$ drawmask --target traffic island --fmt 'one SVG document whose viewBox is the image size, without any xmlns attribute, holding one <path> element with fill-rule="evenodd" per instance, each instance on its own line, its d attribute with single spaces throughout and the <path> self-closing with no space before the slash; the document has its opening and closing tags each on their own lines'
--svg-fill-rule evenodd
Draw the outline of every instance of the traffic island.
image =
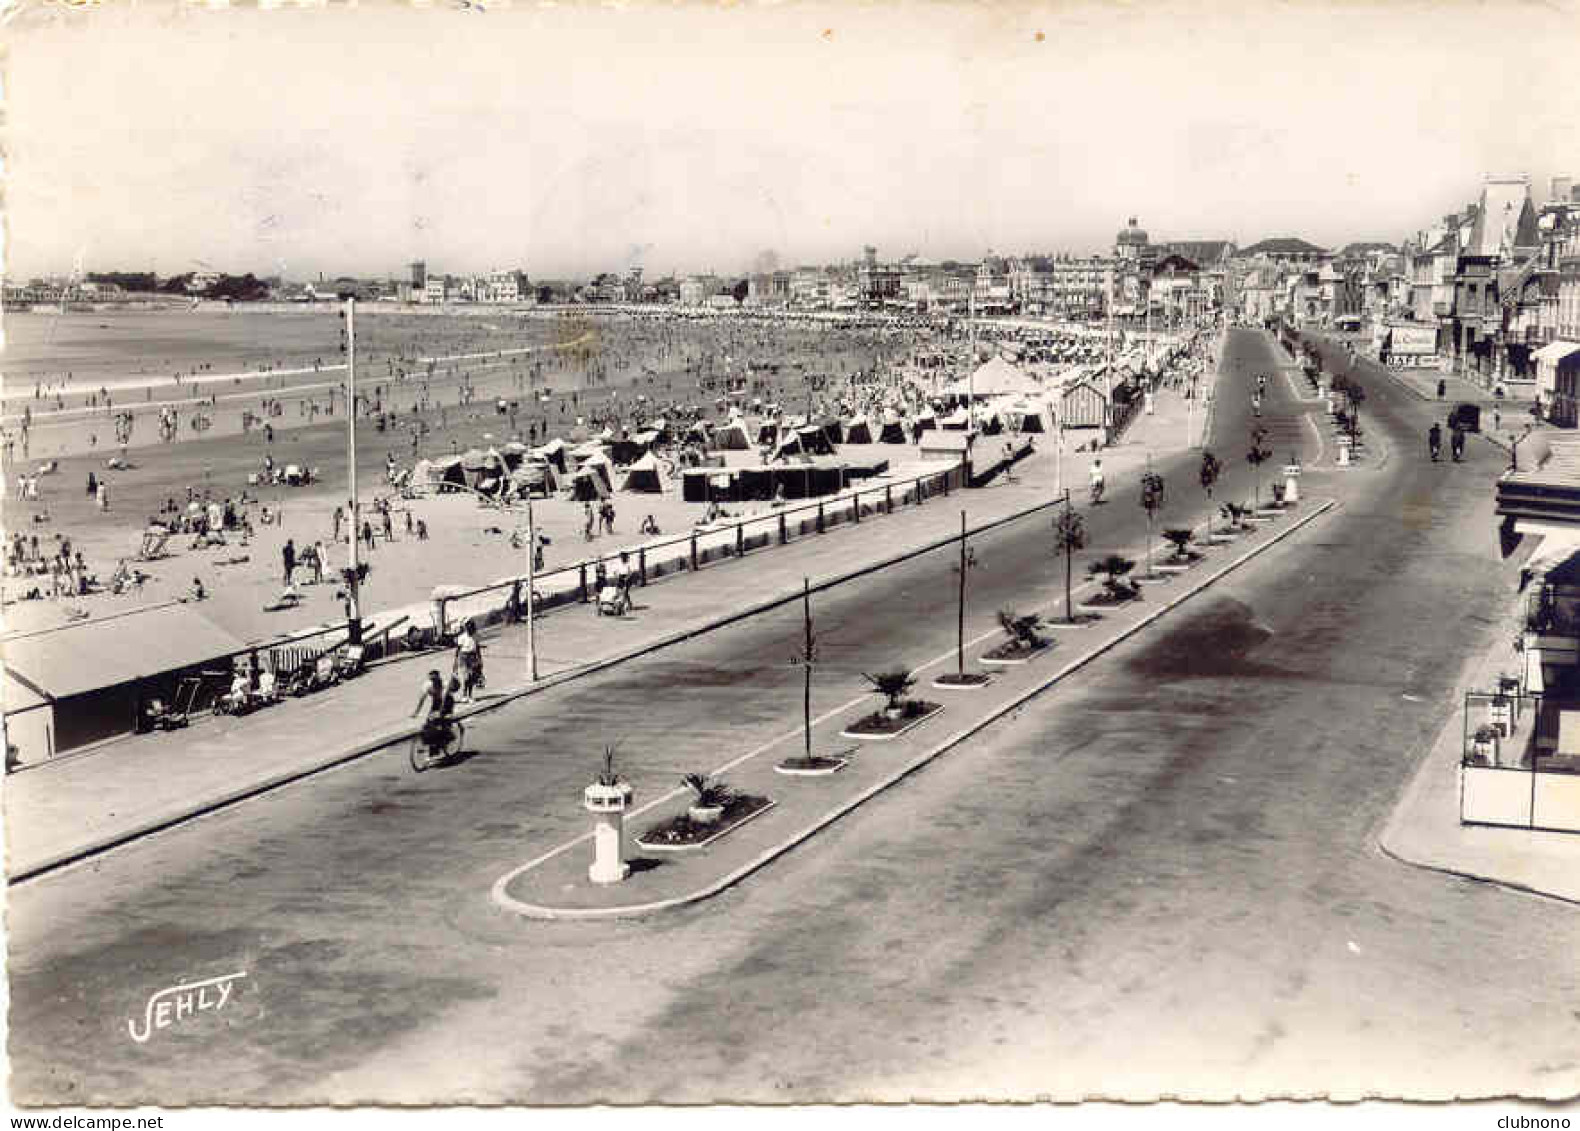
<svg viewBox="0 0 1580 1131">
<path fill-rule="evenodd" d="M 1107 618 L 1081 637 L 1064 666 L 1041 669 L 1026 667 L 1004 671 L 982 695 L 969 701 L 976 710 L 950 712 L 956 726 L 919 728 L 895 736 L 882 757 L 848 760 L 838 775 L 820 783 L 791 784 L 781 776 L 795 759 L 778 758 L 777 747 L 817 742 L 832 744 L 840 715 L 856 705 L 855 701 L 810 721 L 807 728 L 792 726 L 772 741 L 724 765 L 740 788 L 754 795 L 774 794 L 774 803 L 694 852 L 656 852 L 636 844 L 625 881 L 606 885 L 592 883 L 587 873 L 590 833 L 545 852 L 497 878 L 489 895 L 494 906 L 505 914 L 537 919 L 583 919 L 637 917 L 710 899 L 848 815 L 944 753 L 968 748 L 967 741 L 1146 628 L 1258 555 L 1304 529 L 1334 505 L 1328 501 L 1280 529 L 1252 535 L 1253 544 L 1212 570 L 1197 571 L 1167 599 L 1136 607 L 1138 615 Z M 648 814 L 656 821 L 676 812 L 686 793 L 678 788 L 624 815 L 629 822 Z M 955 662 L 951 651 L 922 667 Z"/>
</svg>

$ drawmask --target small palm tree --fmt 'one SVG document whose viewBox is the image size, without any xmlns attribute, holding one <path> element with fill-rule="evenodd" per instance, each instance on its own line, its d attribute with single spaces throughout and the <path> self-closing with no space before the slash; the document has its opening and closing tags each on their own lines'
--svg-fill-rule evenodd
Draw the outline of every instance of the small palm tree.
<svg viewBox="0 0 1580 1131">
<path fill-rule="evenodd" d="M 1131 595 L 1135 590 L 1135 583 L 1127 583 L 1122 579 L 1134 569 L 1135 562 L 1117 554 L 1111 554 L 1091 563 L 1088 568 L 1088 575 L 1094 577 L 1104 575 L 1103 584 L 1112 598 L 1119 599 Z"/>
<path fill-rule="evenodd" d="M 1013 608 L 998 609 L 997 620 L 1011 642 L 1022 649 L 1034 649 L 1043 643 L 1039 630 L 1042 622 L 1038 614 L 1020 614 Z"/>
<path fill-rule="evenodd" d="M 1231 502 L 1222 505 L 1220 512 L 1229 524 L 1231 529 L 1240 530 L 1243 526 L 1243 521 L 1249 509 L 1238 503 Z"/>
<path fill-rule="evenodd" d="M 886 697 L 885 711 L 896 712 L 903 708 L 905 695 L 916 683 L 912 673 L 904 668 L 873 674 L 862 673 L 872 686 L 873 690 Z"/>
<path fill-rule="evenodd" d="M 1163 530 L 1163 536 L 1173 547 L 1173 556 L 1176 560 L 1187 558 L 1187 548 L 1194 535 L 1193 530 L 1186 528 L 1171 528 Z"/>
<path fill-rule="evenodd" d="M 694 797 L 694 806 L 701 808 L 726 807 L 734 796 L 734 789 L 725 783 L 709 775 L 701 773 L 689 773 L 682 778 L 683 784 L 692 790 Z"/>
</svg>

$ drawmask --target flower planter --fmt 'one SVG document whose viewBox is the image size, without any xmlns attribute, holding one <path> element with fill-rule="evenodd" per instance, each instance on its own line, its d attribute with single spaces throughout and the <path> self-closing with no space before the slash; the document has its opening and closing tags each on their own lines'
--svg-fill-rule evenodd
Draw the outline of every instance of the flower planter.
<svg viewBox="0 0 1580 1131">
<path fill-rule="evenodd" d="M 848 759 L 828 756 L 814 756 L 809 763 L 803 758 L 787 759 L 776 764 L 773 768 L 776 773 L 788 776 L 806 777 L 827 776 L 838 772 L 848 766 Z"/>
<path fill-rule="evenodd" d="M 934 688 L 945 690 L 973 690 L 985 687 L 992 681 L 992 677 L 989 673 L 967 672 L 963 676 L 957 673 L 950 673 L 936 678 L 931 682 Z"/>
<path fill-rule="evenodd" d="M 1024 664 L 1052 650 L 1053 642 L 1045 641 L 1032 648 L 1014 647 L 1004 643 L 983 654 L 980 658 L 981 663 L 992 666 L 1012 666 Z"/>
<path fill-rule="evenodd" d="M 644 831 L 637 839 L 637 844 L 646 852 L 681 852 L 704 848 L 774 807 L 775 802 L 768 798 L 747 796 L 724 808 L 730 815 L 714 825 L 698 825 L 688 814 L 672 818 Z"/>
<path fill-rule="evenodd" d="M 922 709 L 915 713 L 910 713 L 898 720 L 889 720 L 885 714 L 877 712 L 860 719 L 841 731 L 842 737 L 867 741 L 886 741 L 898 738 L 941 712 L 943 708 L 940 704 L 926 703 L 913 701 L 914 705 Z"/>
</svg>

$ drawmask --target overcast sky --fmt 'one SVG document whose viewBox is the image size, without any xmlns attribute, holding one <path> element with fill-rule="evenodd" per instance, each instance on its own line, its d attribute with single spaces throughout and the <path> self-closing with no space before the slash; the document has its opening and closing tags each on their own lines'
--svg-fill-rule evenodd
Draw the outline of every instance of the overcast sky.
<svg viewBox="0 0 1580 1131">
<path fill-rule="evenodd" d="M 854 258 L 870 242 L 888 259 L 914 251 L 937 259 L 1034 250 L 1104 251 L 1131 213 L 1157 239 L 1299 235 L 1331 247 L 1357 238 L 1395 241 L 1472 198 L 1485 171 L 1529 171 L 1540 200 L 1553 173 L 1580 172 L 1580 0 L 1533 4 L 1216 3 L 751 5 L 650 9 L 380 7 L 311 11 L 201 10 L 110 1 L 96 11 L 36 6 L 12 21 L 6 93 L 8 248 L 14 277 L 69 270 L 80 254 L 88 270 L 220 270 L 312 278 L 318 273 L 399 274 L 414 257 L 450 273 L 519 266 L 538 278 L 616 270 L 741 272 L 770 252 L 783 265 Z"/>
</svg>

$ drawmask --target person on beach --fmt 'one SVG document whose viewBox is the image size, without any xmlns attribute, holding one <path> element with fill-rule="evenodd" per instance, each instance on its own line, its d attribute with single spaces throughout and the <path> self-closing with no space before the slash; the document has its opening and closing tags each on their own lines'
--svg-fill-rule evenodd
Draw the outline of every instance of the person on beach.
<svg viewBox="0 0 1580 1131">
<path fill-rule="evenodd" d="M 294 541 L 289 538 L 282 549 L 283 577 L 283 584 L 290 585 L 296 564 Z"/>
</svg>

